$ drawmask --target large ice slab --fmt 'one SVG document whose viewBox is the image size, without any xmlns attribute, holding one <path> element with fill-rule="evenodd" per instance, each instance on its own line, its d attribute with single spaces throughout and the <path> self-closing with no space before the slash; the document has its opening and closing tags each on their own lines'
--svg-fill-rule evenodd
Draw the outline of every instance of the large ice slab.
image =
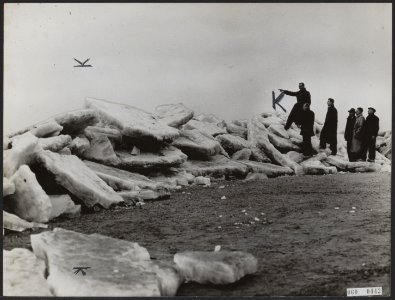
<svg viewBox="0 0 395 300">
<path fill-rule="evenodd" d="M 221 128 L 224 128 L 226 124 L 225 125 L 225 121 L 212 114 L 200 114 L 198 115 L 193 117 L 193 119 L 198 121 L 215 124 L 216 125 Z"/>
<path fill-rule="evenodd" d="M 222 134 L 224 135 L 219 135 L 215 138 L 221 143 L 221 146 L 225 149 L 227 153 L 231 154 L 231 155 L 240 150 L 251 147 L 251 143 L 243 138 L 229 134 Z"/>
<path fill-rule="evenodd" d="M 228 176 L 245 177 L 248 172 L 247 166 L 238 162 L 229 159 L 221 155 L 211 156 L 207 161 L 189 160 L 182 164 L 178 169 L 184 170 L 196 176 L 206 176 L 217 177 Z"/>
<path fill-rule="evenodd" d="M 337 155 L 336 156 L 330 155 L 324 160 L 323 161 L 327 163 L 336 167 L 337 169 L 345 171 L 366 172 L 378 172 L 383 168 L 380 164 L 369 162 L 362 161 L 358 162 L 350 162 Z"/>
<path fill-rule="evenodd" d="M 292 160 L 297 163 L 299 163 L 303 161 L 304 157 L 302 153 L 294 151 L 290 151 L 285 154 Z"/>
<path fill-rule="evenodd" d="M 44 138 L 40 138 L 38 142 L 39 145 L 45 150 L 49 150 L 55 152 L 57 152 L 68 146 L 72 141 L 72 138 L 68 135 L 59 135 L 57 136 Z"/>
<path fill-rule="evenodd" d="M 296 174 L 300 174 L 304 171 L 301 166 L 292 160 L 285 154 L 283 154 L 272 145 L 269 139 L 269 133 L 263 121 L 265 119 L 259 116 L 254 116 L 250 121 L 248 125 L 248 140 L 256 147 L 263 151 L 272 161 L 284 166 L 292 168 Z"/>
<path fill-rule="evenodd" d="M 156 191 L 147 189 L 141 189 L 143 190 L 129 191 L 122 191 L 117 193 L 127 202 L 134 201 L 138 199 L 149 200 L 154 200 L 168 198 L 170 197 L 170 192 L 167 190 Z"/>
<path fill-rule="evenodd" d="M 113 143 L 111 144 L 117 144 L 121 143 L 122 137 L 122 135 L 119 129 L 105 127 L 95 126 L 89 126 L 84 129 L 84 135 L 88 138 L 92 140 L 96 137 L 104 135 L 105 136 Z"/>
<path fill-rule="evenodd" d="M 3 296 L 36 297 L 46 297 L 53 296 L 51 292 L 48 284 L 45 278 L 45 271 L 46 269 L 44 260 L 37 258 L 30 250 L 23 248 L 15 248 L 10 251 L 3 250 Z"/>
<path fill-rule="evenodd" d="M 234 160 L 249 160 L 252 154 L 252 153 L 251 149 L 247 148 L 244 148 L 234 153 L 231 158 Z"/>
<path fill-rule="evenodd" d="M 282 137 L 276 135 L 269 132 L 268 135 L 269 140 L 273 146 L 274 145 L 279 151 L 285 152 L 292 151 L 299 151 L 301 150 L 299 146 L 295 145 L 290 139 L 286 139 Z"/>
<path fill-rule="evenodd" d="M 177 189 L 177 186 L 187 186 L 190 184 L 194 183 L 195 179 L 195 176 L 190 173 L 173 168 L 166 172 L 150 173 L 150 179 L 161 184 L 165 184 L 169 186 L 169 189 Z"/>
<path fill-rule="evenodd" d="M 194 116 L 194 112 L 185 106 L 181 102 L 176 104 L 167 104 L 158 106 L 155 108 L 155 112 L 156 116 L 169 126 L 178 128 L 180 126 L 188 122 Z"/>
<path fill-rule="evenodd" d="M 31 235 L 31 245 L 36 256 L 40 258 L 46 258 L 49 272 L 47 279 L 48 283 L 56 296 L 76 296 L 117 297 L 126 296 L 130 297 L 137 296 L 174 296 L 183 279 L 171 264 L 151 261 L 148 251 L 136 243 L 112 238 L 97 234 L 86 235 L 81 233 L 56 228 L 52 231 L 48 231 L 38 234 Z M 85 277 L 80 273 L 75 275 L 75 267 L 88 267 Z"/>
<path fill-rule="evenodd" d="M 180 150 L 172 146 L 167 146 L 169 147 L 162 148 L 159 153 L 147 152 L 142 152 L 138 155 L 131 155 L 129 152 L 121 150 L 116 150 L 115 152 L 121 161 L 119 165 L 123 168 L 130 170 L 138 170 L 161 169 L 165 169 L 173 166 L 177 166 L 181 164 L 187 160 L 187 156 Z"/>
<path fill-rule="evenodd" d="M 335 156 L 331 155 L 326 158 L 325 159 L 324 161 L 331 165 L 335 166 L 338 169 L 344 171 L 346 170 L 349 162 L 338 156 Z"/>
<path fill-rule="evenodd" d="M 98 119 L 96 111 L 91 109 L 79 109 L 58 114 L 51 118 L 12 133 L 7 136 L 11 138 L 16 136 L 21 135 L 27 132 L 31 133 L 40 137 L 56 136 L 60 133 L 65 134 L 72 134 L 81 133 L 87 126 L 96 124 L 98 121 Z"/>
<path fill-rule="evenodd" d="M 8 178 L 12 176 L 18 169 L 21 165 L 30 163 L 34 160 L 39 149 L 38 142 L 38 138 L 33 135 L 29 132 L 27 132 L 19 136 L 16 136 L 12 141 L 12 148 L 8 150 L 3 151 L 3 176 Z"/>
<path fill-rule="evenodd" d="M 68 147 L 71 151 L 71 153 L 80 156 L 82 156 L 84 152 L 88 150 L 90 147 L 90 143 L 88 139 L 84 136 L 78 136 L 74 138 Z"/>
<path fill-rule="evenodd" d="M 294 144 L 296 141 L 296 144 L 301 144 L 303 142 L 303 138 L 301 134 L 300 136 L 300 130 L 299 128 L 293 129 L 294 128 L 289 128 L 287 131 L 288 134 L 291 140 L 295 141 Z"/>
<path fill-rule="evenodd" d="M 123 201 L 122 198 L 90 169 L 77 157 L 73 155 L 63 155 L 45 150 L 40 152 L 39 159 L 42 165 L 51 173 L 55 176 L 57 183 L 67 189 L 72 194 L 82 201 L 87 207 L 92 207 L 96 204 L 99 204 L 105 208 L 108 208 L 112 205 Z"/>
<path fill-rule="evenodd" d="M 29 222 L 20 218 L 17 216 L 13 214 L 3 211 L 3 228 L 8 230 L 21 232 L 28 229 L 41 228 L 46 228 L 49 226 L 48 225 L 40 223 L 33 222 Z"/>
<path fill-rule="evenodd" d="M 179 135 L 178 130 L 168 125 L 151 114 L 139 109 L 128 105 L 115 103 L 108 101 L 90 98 L 86 98 L 86 106 L 95 109 L 100 115 L 101 121 L 107 125 L 114 125 L 118 127 L 122 130 L 122 134 L 133 138 L 148 137 L 160 142 L 170 142 Z"/>
<path fill-rule="evenodd" d="M 274 115 L 272 116 L 264 117 L 262 116 L 258 116 L 262 119 L 262 123 L 265 127 L 269 127 L 274 124 L 282 126 L 284 126 L 286 122 L 282 119 Z"/>
<path fill-rule="evenodd" d="M 115 152 L 112 144 L 109 139 L 106 135 L 100 135 L 93 137 L 90 141 L 89 147 L 79 155 L 89 160 L 97 161 L 104 164 L 112 166 L 116 166 L 120 165 L 121 161 L 118 157 Z"/>
<path fill-rule="evenodd" d="M 180 149 L 189 156 L 211 156 L 221 153 L 221 148 L 220 143 L 211 136 L 203 133 L 198 130 L 195 129 L 191 130 L 180 130 L 180 136 L 173 141 L 172 145 Z"/>
<path fill-rule="evenodd" d="M 251 254 L 239 251 L 221 251 L 215 252 L 193 251 L 188 251 L 175 254 L 174 261 L 180 271 L 187 280 L 194 281 L 203 284 L 211 283 L 214 284 L 229 284 L 235 282 L 246 275 L 255 273 L 258 269 L 258 260 Z"/>
<path fill-rule="evenodd" d="M 383 167 L 379 164 L 372 162 L 348 162 L 347 166 L 347 170 L 351 171 L 360 172 L 380 172 L 382 168 Z"/>
<path fill-rule="evenodd" d="M 290 137 L 289 133 L 285 130 L 284 126 L 277 124 L 272 124 L 268 127 L 268 131 L 280 137 L 287 139 L 291 138 Z"/>
<path fill-rule="evenodd" d="M 192 129 L 196 129 L 204 133 L 212 136 L 216 136 L 220 134 L 226 134 L 227 132 L 225 129 L 218 126 L 214 123 L 205 122 L 192 119 L 187 123 L 184 125 L 183 129 L 187 129 L 188 130 Z"/>
<path fill-rule="evenodd" d="M 243 126 L 232 123 L 228 123 L 226 126 L 226 128 L 227 132 L 233 135 L 239 136 L 242 138 L 246 139 L 247 137 L 247 128 Z"/>
<path fill-rule="evenodd" d="M 122 170 L 113 167 L 107 166 L 90 161 L 84 160 L 85 165 L 86 165 L 91 169 L 103 180 L 116 191 L 125 190 L 131 190 L 146 189 L 159 190 L 166 189 L 167 185 L 163 183 L 156 182 L 143 175 Z"/>
<path fill-rule="evenodd" d="M 9 178 L 3 177 L 3 197 L 14 193 L 15 191 L 15 184 L 8 179 Z"/>
<path fill-rule="evenodd" d="M 49 221 L 51 210 L 51 202 L 49 197 L 39 184 L 35 175 L 27 165 L 22 165 L 14 175 L 10 179 L 15 186 L 15 193 L 9 196 L 10 200 L 9 202 L 12 210 L 11 212 L 28 221 L 39 222 L 44 223 Z"/>
<path fill-rule="evenodd" d="M 380 152 L 376 151 L 376 158 L 383 161 L 385 163 L 390 165 L 392 164 L 391 160 L 386 157 L 382 154 Z"/>
<path fill-rule="evenodd" d="M 324 165 L 321 161 L 317 160 L 313 161 L 313 160 L 309 161 L 306 161 L 301 163 L 302 167 L 303 167 L 305 174 L 312 175 L 316 175 L 333 174 L 337 173 L 337 168 L 333 166 L 332 167 L 328 167 Z"/>
<path fill-rule="evenodd" d="M 54 116 L 55 121 L 63 127 L 62 134 L 72 134 L 81 133 L 88 126 L 96 124 L 99 121 L 98 116 L 96 111 L 92 109 L 81 109 L 62 113 Z"/>
<path fill-rule="evenodd" d="M 249 149 L 251 149 L 251 155 L 250 160 L 261 162 L 265 162 L 270 163 L 272 162 L 270 158 L 261 150 L 255 146 L 253 146 Z"/>
<path fill-rule="evenodd" d="M 291 168 L 282 166 L 275 165 L 270 163 L 265 163 L 252 161 L 245 160 L 239 162 L 245 164 L 248 168 L 249 171 L 255 173 L 263 173 L 267 175 L 269 177 L 275 177 L 287 175 L 292 175 L 295 173 L 294 172 Z"/>
<path fill-rule="evenodd" d="M 64 194 L 62 195 L 50 195 L 51 206 L 51 210 L 50 219 L 53 219 L 59 216 L 64 215 L 74 217 L 79 215 L 81 211 L 81 205 L 75 205 L 71 198 L 68 194 Z"/>
<path fill-rule="evenodd" d="M 37 137 L 42 138 L 55 136 L 59 135 L 62 130 L 63 130 L 63 126 L 59 125 L 55 120 L 51 119 L 41 124 L 34 125 L 30 132 L 31 133 Z"/>
</svg>

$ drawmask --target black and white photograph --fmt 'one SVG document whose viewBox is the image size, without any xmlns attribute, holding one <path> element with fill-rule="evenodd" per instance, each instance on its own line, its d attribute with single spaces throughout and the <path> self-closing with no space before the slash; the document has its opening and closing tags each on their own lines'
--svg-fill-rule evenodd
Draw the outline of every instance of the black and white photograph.
<svg viewBox="0 0 395 300">
<path fill-rule="evenodd" d="M 392 3 L 109 3 L 8 3 L 3 4 L 3 279 L 2 295 L 24 297 L 252 297 L 337 296 L 345 297 L 391 297 L 391 185 L 392 153 Z"/>
</svg>

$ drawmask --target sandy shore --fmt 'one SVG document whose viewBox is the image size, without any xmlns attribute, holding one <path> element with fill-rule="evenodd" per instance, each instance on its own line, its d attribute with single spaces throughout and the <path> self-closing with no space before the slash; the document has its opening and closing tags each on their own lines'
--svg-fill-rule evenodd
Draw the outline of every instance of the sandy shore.
<svg viewBox="0 0 395 300">
<path fill-rule="evenodd" d="M 323 176 L 283 177 L 261 181 L 216 181 L 209 187 L 189 187 L 172 194 L 170 199 L 147 203 L 141 208 L 119 208 L 84 215 L 75 219 L 57 219 L 49 224 L 49 229 L 58 227 L 86 233 L 98 233 L 139 243 L 147 248 L 153 258 L 159 259 L 166 258 L 171 259 L 176 252 L 186 250 L 213 250 L 216 245 L 221 245 L 222 249 L 248 251 L 259 259 L 259 270 L 257 274 L 249 276 L 234 284 L 226 286 L 201 285 L 193 283 L 184 284 L 179 290 L 178 295 L 243 296 L 308 295 L 346 296 L 346 287 L 373 287 L 382 286 L 384 295 L 389 295 L 390 273 L 390 205 L 391 175 L 386 173 L 324 175 Z M 3 239 L 3 248 L 30 247 L 29 232 L 23 233 L 8 233 Z"/>
</svg>

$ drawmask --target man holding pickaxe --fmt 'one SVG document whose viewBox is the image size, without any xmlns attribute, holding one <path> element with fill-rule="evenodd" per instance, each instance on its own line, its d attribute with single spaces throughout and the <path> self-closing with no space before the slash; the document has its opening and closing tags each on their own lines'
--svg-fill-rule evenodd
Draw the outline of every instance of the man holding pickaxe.
<svg viewBox="0 0 395 300">
<path fill-rule="evenodd" d="M 291 126 L 294 121 L 296 125 L 300 126 L 302 122 L 302 118 L 303 106 L 304 103 L 308 103 L 311 104 L 311 97 L 310 92 L 305 89 L 304 83 L 299 83 L 299 91 L 295 92 L 292 92 L 287 90 L 279 89 L 279 91 L 284 93 L 284 94 L 292 96 L 296 96 L 297 100 L 297 102 L 293 107 L 289 115 L 286 123 L 284 127 L 287 131 Z"/>
</svg>

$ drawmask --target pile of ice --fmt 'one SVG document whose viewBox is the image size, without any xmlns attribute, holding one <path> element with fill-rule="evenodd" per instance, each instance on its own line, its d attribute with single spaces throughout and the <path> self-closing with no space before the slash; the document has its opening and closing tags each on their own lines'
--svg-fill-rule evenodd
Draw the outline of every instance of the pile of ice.
<svg viewBox="0 0 395 300">
<path fill-rule="evenodd" d="M 316 135 L 311 138 L 316 155 L 305 160 L 301 152 L 302 138 L 297 127 L 293 125 L 288 131 L 284 130 L 286 115 L 277 112 L 263 113 L 248 120 L 238 120 L 227 122 L 212 115 L 197 115 L 182 104 L 160 105 L 153 114 L 131 106 L 95 99 L 87 99 L 85 109 L 64 113 L 10 135 L 3 142 L 3 173 L 4 219 L 3 228 L 21 231 L 27 228 L 44 227 L 48 221 L 61 215 L 76 216 L 84 209 L 108 208 L 115 205 L 126 205 L 169 196 L 171 191 L 192 184 L 210 185 L 210 178 L 255 178 L 310 174 L 315 175 L 332 174 L 340 171 L 363 172 L 391 171 L 391 131 L 381 132 L 377 140 L 377 158 L 375 163 L 348 161 L 346 147 L 343 137 L 339 134 L 338 155 L 332 156 L 329 149 L 319 152 L 319 134 L 323 124 L 317 121 L 314 126 Z"/>
<path fill-rule="evenodd" d="M 391 171 L 391 131 L 381 132 L 377 140 L 377 159 L 375 163 L 348 161 L 344 138 L 339 134 L 338 155 L 332 156 L 329 149 L 319 152 L 319 134 L 323 124 L 316 120 L 312 143 L 316 155 L 305 160 L 301 152 L 302 137 L 296 125 L 285 132 L 286 115 L 275 112 L 264 113 L 247 120 L 224 121 L 212 115 L 196 115 L 181 103 L 158 106 L 153 114 L 131 106 L 94 99 L 86 99 L 86 108 L 61 114 L 7 136 L 3 142 L 3 230 L 21 231 L 31 228 L 46 228 L 49 221 L 60 216 L 75 217 L 83 211 L 95 210 L 120 205 L 142 205 L 144 201 L 169 197 L 171 192 L 191 184 L 210 185 L 212 178 L 245 178 L 249 180 L 260 180 L 271 177 L 309 174 L 314 175 L 334 174 L 339 171 L 360 172 Z M 183 281 L 195 281 L 201 283 L 224 284 L 235 282 L 245 275 L 258 271 L 256 258 L 245 252 L 184 252 L 175 254 L 174 261 L 152 261 L 147 250 L 136 243 L 123 241 L 95 234 L 89 235 L 58 229 L 30 236 L 34 254 L 26 249 L 4 250 L 4 294 L 18 296 L 146 296 L 175 295 Z M 75 276 L 72 267 L 92 267 L 88 276 Z"/>
</svg>

